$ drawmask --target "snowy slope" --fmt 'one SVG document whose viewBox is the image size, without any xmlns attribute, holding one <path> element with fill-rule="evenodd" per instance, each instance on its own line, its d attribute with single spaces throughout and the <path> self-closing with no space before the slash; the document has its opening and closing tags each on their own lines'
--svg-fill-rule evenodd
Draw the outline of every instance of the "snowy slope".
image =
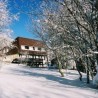
<svg viewBox="0 0 98 98">
<path fill-rule="evenodd" d="M 1 69 L 0 72 L 0 98 L 98 98 L 98 90 L 91 88 L 90 87 L 86 85 L 85 78 L 85 74 L 84 77 L 83 82 L 79 81 L 78 77 L 79 77 L 77 72 L 76 71 L 68 70 L 69 71 L 65 72 L 65 76 L 64 78 L 60 77 L 60 75 L 57 70 L 53 70 L 37 68 L 30 68 L 23 65 L 12 64 L 8 65 L 9 64 L 4 64 Z"/>
</svg>

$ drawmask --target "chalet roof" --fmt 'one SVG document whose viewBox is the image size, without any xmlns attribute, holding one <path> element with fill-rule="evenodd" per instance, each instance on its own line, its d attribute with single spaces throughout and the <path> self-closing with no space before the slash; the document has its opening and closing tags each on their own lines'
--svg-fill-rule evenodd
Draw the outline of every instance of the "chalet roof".
<svg viewBox="0 0 98 98">
<path fill-rule="evenodd" d="M 17 37 L 16 39 L 18 42 L 19 46 L 22 45 L 32 46 L 39 47 L 44 47 L 44 43 L 43 42 L 38 40 L 25 38 L 21 37 Z"/>
<path fill-rule="evenodd" d="M 38 40 L 30 39 L 21 37 L 17 37 L 13 43 L 13 45 L 17 46 L 12 48 L 14 49 L 11 49 L 7 54 L 9 55 L 18 53 L 21 54 L 25 54 L 26 53 L 30 55 L 46 55 L 46 50 L 45 52 L 43 51 L 37 51 L 33 50 L 35 51 L 27 50 L 23 50 L 21 49 L 21 45 L 30 46 L 36 47 L 40 47 L 41 48 L 45 46 L 43 42 Z"/>
</svg>

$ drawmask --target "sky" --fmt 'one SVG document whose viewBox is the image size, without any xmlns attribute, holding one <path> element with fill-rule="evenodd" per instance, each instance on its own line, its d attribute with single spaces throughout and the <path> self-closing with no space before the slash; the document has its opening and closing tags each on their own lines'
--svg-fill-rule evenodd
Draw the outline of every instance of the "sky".
<svg viewBox="0 0 98 98">
<path fill-rule="evenodd" d="M 12 31 L 13 29 L 13 35 L 12 33 L 13 38 L 20 37 L 33 38 L 37 38 L 33 35 L 35 34 L 33 34 L 30 32 L 29 32 L 27 27 L 28 21 L 28 17 L 27 16 L 22 14 L 22 15 L 19 16 L 19 20 L 18 21 L 14 21 L 11 26 Z"/>
<path fill-rule="evenodd" d="M 11 23 L 11 28 L 13 31 L 12 37 L 15 39 L 17 37 L 24 37 L 29 38 L 38 39 L 37 36 L 36 37 L 33 33 L 29 32 L 28 28 L 29 30 L 28 26 L 29 24 L 28 20 L 29 22 L 28 18 L 29 19 L 27 15 L 22 13 L 18 10 L 17 9 L 15 6 L 15 2 L 14 4 L 13 1 L 10 1 L 9 3 L 10 7 L 9 5 L 11 12 L 11 13 L 15 14 L 19 13 L 18 17 L 19 15 L 19 17 L 18 21 L 13 21 L 12 25 Z M 20 1 L 22 0 L 16 0 L 16 3 L 21 7 L 22 6 L 25 10 L 25 11 L 29 10 L 25 7 L 27 6 L 23 6 L 26 4 L 26 0 L 23 1 L 25 1 L 23 5 L 22 4 Z M 37 9 L 37 5 L 35 4 L 37 4 L 42 0 L 33 0 L 36 1 L 36 2 L 37 3 L 33 4 L 33 8 L 36 9 Z M 29 2 L 28 0 L 27 2 Z"/>
</svg>

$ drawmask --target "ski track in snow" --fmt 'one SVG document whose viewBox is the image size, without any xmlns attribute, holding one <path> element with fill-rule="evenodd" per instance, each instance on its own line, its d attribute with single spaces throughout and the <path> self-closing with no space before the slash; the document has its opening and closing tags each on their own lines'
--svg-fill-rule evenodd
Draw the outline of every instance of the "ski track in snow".
<svg viewBox="0 0 98 98">
<path fill-rule="evenodd" d="M 0 98 L 98 98 L 98 89 L 95 89 L 91 87 L 86 84 L 85 75 L 84 73 L 83 76 L 83 82 L 79 81 L 79 76 L 77 71 L 69 70 L 65 71 L 65 77 L 60 77 L 60 75 L 58 71 L 56 70 L 51 69 L 51 70 L 47 68 L 30 68 L 26 66 L 19 64 L 3 64 L 0 70 Z"/>
</svg>

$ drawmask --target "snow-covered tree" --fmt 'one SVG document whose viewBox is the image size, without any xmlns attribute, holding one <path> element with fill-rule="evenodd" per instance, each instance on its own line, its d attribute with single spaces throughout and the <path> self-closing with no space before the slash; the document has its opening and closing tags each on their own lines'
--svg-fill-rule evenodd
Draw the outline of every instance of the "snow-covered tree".
<svg viewBox="0 0 98 98">
<path fill-rule="evenodd" d="M 10 46 L 11 45 L 11 41 L 12 41 L 11 35 L 13 31 L 10 29 L 10 25 L 12 21 L 12 16 L 8 8 L 8 1 L 6 0 L 0 0 L 0 50 L 2 51 L 3 48 L 7 46 Z M 1 51 L 0 55 L 3 55 Z"/>
<path fill-rule="evenodd" d="M 43 9 L 42 14 L 41 14 L 36 18 L 33 19 L 31 16 L 32 20 L 32 25 L 34 25 L 30 28 L 36 29 L 36 33 L 41 37 L 48 47 L 49 48 L 51 49 L 58 58 L 61 57 L 67 58 L 74 57 L 74 59 L 80 58 L 81 57 L 86 63 L 87 74 L 88 72 L 89 74 L 88 70 L 90 70 L 90 66 L 87 66 L 94 60 L 92 60 L 89 58 L 88 57 L 90 51 L 89 50 L 93 51 L 98 50 L 97 47 L 97 23 L 98 25 L 96 18 L 97 20 L 98 13 L 95 7 L 94 2 L 95 1 L 83 0 L 51 0 L 53 1 L 43 0 L 45 1 L 40 8 L 42 11 Z M 33 12 L 31 15 L 34 14 Z M 61 61 L 60 58 L 59 61 Z M 89 60 L 89 64 L 88 62 Z"/>
<path fill-rule="evenodd" d="M 49 49 L 51 50 L 58 59 L 59 66 L 61 74 L 62 74 L 61 70 L 62 60 L 63 62 L 66 61 L 68 59 L 72 59 L 72 58 L 76 60 L 78 58 L 82 58 L 86 66 L 87 72 L 89 77 L 89 72 L 91 68 L 91 64 L 93 65 L 95 61 L 93 60 L 98 60 L 98 56 L 96 56 L 96 59 L 92 55 L 91 51 L 98 51 L 98 15 L 97 4 L 97 0 L 41 0 L 41 2 L 39 3 L 37 2 L 40 5 L 39 8 L 35 9 L 35 6 L 32 4 L 35 4 L 36 0 L 28 0 L 31 2 L 27 2 L 27 9 L 28 9 L 26 13 L 28 14 L 31 19 L 30 18 L 31 23 L 32 21 L 30 30 L 34 33 L 35 30 L 35 32 L 44 42 L 48 48 Z M 23 0 L 20 2 L 26 5 Z M 22 8 L 23 6 L 19 7 Z M 23 12 L 25 12 L 24 9 Z M 91 56 L 93 57 L 88 57 Z"/>
<path fill-rule="evenodd" d="M 12 31 L 13 30 L 9 29 L 9 25 L 11 22 L 10 14 L 7 8 L 7 1 L 5 1 L 1 0 L 0 3 L 0 39 L 1 45 L 0 46 L 2 46 L 3 48 L 4 44 L 3 42 L 2 44 L 3 40 L 7 40 L 7 38 L 11 37 L 10 36 L 10 34 Z M 8 36 L 9 36 L 10 37 L 8 37 Z"/>
</svg>

